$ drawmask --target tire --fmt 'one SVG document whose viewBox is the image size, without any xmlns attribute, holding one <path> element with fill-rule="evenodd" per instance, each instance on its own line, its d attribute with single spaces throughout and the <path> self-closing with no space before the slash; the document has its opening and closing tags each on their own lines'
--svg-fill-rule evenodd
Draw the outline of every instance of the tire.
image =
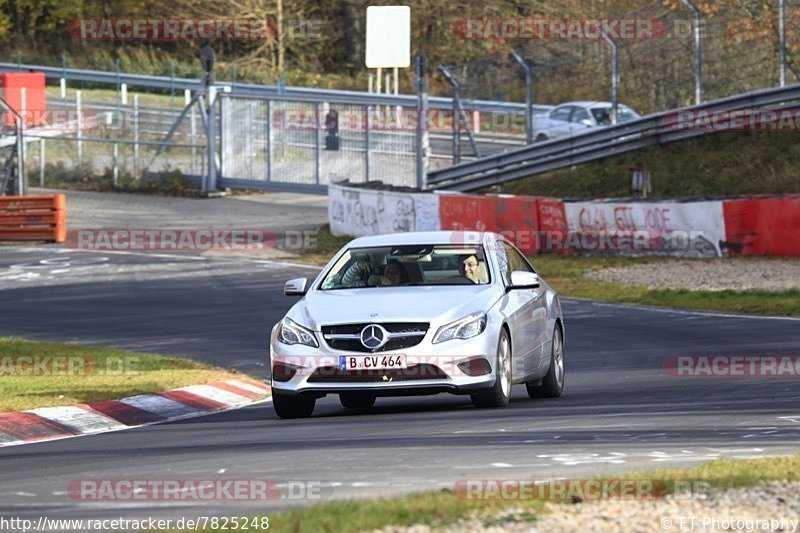
<svg viewBox="0 0 800 533">
<path fill-rule="evenodd" d="M 561 329 L 558 325 L 554 328 L 553 340 L 551 346 L 550 366 L 548 372 L 542 380 L 540 385 L 534 385 L 530 382 L 526 383 L 526 388 L 530 398 L 553 397 L 560 397 L 562 394 L 565 380 L 564 361 L 563 336 Z"/>
<path fill-rule="evenodd" d="M 503 327 L 498 343 L 497 358 L 497 375 L 494 386 L 492 388 L 473 393 L 471 397 L 472 402 L 475 407 L 504 407 L 509 404 L 512 378 L 512 367 L 511 363 L 512 355 L 510 340 L 506 331 Z"/>
<path fill-rule="evenodd" d="M 535 138 L 535 142 L 543 142 L 548 140 L 548 138 L 547 136 L 543 134 L 540 134 Z"/>
<path fill-rule="evenodd" d="M 276 394 L 273 394 L 272 399 L 274 409 L 277 415 L 281 418 L 286 419 L 305 418 L 310 417 L 314 410 L 316 399 L 312 397 L 308 398 Z"/>
<path fill-rule="evenodd" d="M 340 393 L 339 396 L 342 406 L 349 409 L 367 409 L 372 407 L 375 403 L 376 399 L 375 395 L 361 392 L 352 392 L 350 393 Z"/>
</svg>

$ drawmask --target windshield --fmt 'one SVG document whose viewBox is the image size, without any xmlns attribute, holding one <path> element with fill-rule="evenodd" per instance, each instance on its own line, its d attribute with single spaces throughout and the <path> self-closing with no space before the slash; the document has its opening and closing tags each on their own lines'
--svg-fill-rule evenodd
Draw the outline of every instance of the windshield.
<svg viewBox="0 0 800 533">
<path fill-rule="evenodd" d="M 489 271 L 482 246 L 468 245 L 405 245 L 367 248 L 350 248 L 339 258 L 326 275 L 319 290 L 331 290 L 369 287 L 374 288 L 388 288 L 400 286 L 463 285 L 490 283 Z"/>
<path fill-rule="evenodd" d="M 611 125 L 611 107 L 596 107 L 590 109 L 598 125 L 603 126 Z M 626 106 L 620 105 L 618 108 L 618 123 L 622 123 L 639 118 L 640 118 L 638 114 Z"/>
</svg>

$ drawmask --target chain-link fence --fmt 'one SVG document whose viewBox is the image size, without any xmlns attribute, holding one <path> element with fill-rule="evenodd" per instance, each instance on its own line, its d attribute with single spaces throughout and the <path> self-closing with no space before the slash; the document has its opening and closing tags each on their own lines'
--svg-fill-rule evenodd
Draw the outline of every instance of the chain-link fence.
<svg viewBox="0 0 800 533">
<path fill-rule="evenodd" d="M 780 0 L 704 2 L 696 0 L 700 15 L 700 78 L 703 102 L 760 88 L 777 86 L 780 82 Z M 619 53 L 619 99 L 643 114 L 695 104 L 695 21 L 692 11 L 679 0 L 655 2 L 615 19 L 648 22 L 655 31 L 649 36 L 615 39 Z M 533 65 L 534 103 L 555 105 L 567 101 L 611 101 L 611 48 L 606 40 L 595 35 L 590 38 L 537 38 L 533 40 L 513 39 L 506 41 Z M 525 73 L 516 61 L 505 52 L 449 66 L 461 83 L 461 96 L 466 100 L 474 99 L 525 100 Z M 785 17 L 787 83 L 796 83 L 800 77 L 793 58 L 800 50 L 800 0 L 787 0 L 783 6 Z"/>
<path fill-rule="evenodd" d="M 221 187 L 290 189 L 322 192 L 332 179 L 347 179 L 352 182 L 381 181 L 391 185 L 412 186 L 416 184 L 416 133 L 419 125 L 415 107 L 352 104 L 237 95 L 229 92 L 217 92 L 214 108 L 216 159 L 216 184 Z M 209 187 L 207 160 L 206 103 L 202 95 L 186 95 L 185 106 L 172 105 L 176 99 L 150 94 L 121 98 L 99 92 L 75 91 L 66 98 L 48 93 L 46 110 L 37 111 L 35 123 L 25 129 L 27 186 L 105 189 L 179 189 Z M 16 129 L 9 127 L 5 146 L 0 148 L 7 153 L 13 145 Z"/>
<path fill-rule="evenodd" d="M 222 183 L 254 187 L 305 186 L 315 188 L 325 186 L 332 180 L 345 178 L 353 182 L 379 180 L 392 185 L 408 186 L 415 184 L 415 134 L 417 123 L 414 108 L 309 102 L 238 96 L 224 93 L 221 97 L 222 121 Z"/>
<path fill-rule="evenodd" d="M 169 99 L 151 95 L 135 95 L 123 102 L 98 92 L 75 91 L 66 98 L 47 94 L 46 109 L 23 113 L 33 122 L 24 131 L 26 154 L 25 174 L 28 186 L 104 189 L 174 189 L 197 183 L 206 172 L 205 137 L 201 111 L 193 106 L 180 121 L 182 108 L 166 103 Z M 167 137 L 173 127 L 172 136 Z"/>
</svg>

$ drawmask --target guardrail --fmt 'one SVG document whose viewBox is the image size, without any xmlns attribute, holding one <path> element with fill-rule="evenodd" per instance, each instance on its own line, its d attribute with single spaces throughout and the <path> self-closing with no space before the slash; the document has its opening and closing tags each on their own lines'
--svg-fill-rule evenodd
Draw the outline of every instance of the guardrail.
<svg viewBox="0 0 800 533">
<path fill-rule="evenodd" d="M 667 143 L 727 130 L 699 123 L 697 129 L 690 123 L 683 124 L 678 122 L 679 114 L 695 116 L 714 113 L 747 110 L 762 110 L 770 106 L 779 106 L 778 109 L 791 109 L 786 105 L 800 99 L 800 84 L 750 92 L 694 106 L 657 113 L 619 125 L 594 129 L 566 138 L 538 143 L 492 155 L 473 161 L 459 164 L 449 168 L 428 172 L 428 189 L 470 191 L 563 168 L 633 151 L 655 144 Z"/>
<path fill-rule="evenodd" d="M 17 241 L 26 240 L 61 242 L 66 241 L 66 220 L 67 216 L 65 194 L 60 194 L 45 196 L 10 196 L 0 197 L 0 240 L 7 241 Z"/>
<path fill-rule="evenodd" d="M 216 86 L 230 86 L 233 93 L 244 96 L 264 96 L 276 99 L 299 100 L 310 102 L 331 102 L 358 105 L 385 105 L 415 107 L 417 102 L 417 95 L 397 95 L 352 91 L 296 87 L 286 87 L 282 90 L 276 85 L 242 84 L 217 80 Z M 109 84 L 114 85 L 123 83 L 132 86 L 166 89 L 201 91 L 203 87 L 198 79 L 180 78 L 129 73 L 123 73 L 55 67 L 27 64 L 0 62 L 0 71 L 24 71 L 33 70 L 42 72 L 49 78 Z M 464 100 L 465 107 L 482 112 L 525 112 L 525 105 L 520 103 L 482 100 Z M 429 108 L 449 110 L 453 108 L 452 98 L 431 96 L 427 99 Z M 550 106 L 533 106 L 541 109 L 550 108 Z"/>
</svg>

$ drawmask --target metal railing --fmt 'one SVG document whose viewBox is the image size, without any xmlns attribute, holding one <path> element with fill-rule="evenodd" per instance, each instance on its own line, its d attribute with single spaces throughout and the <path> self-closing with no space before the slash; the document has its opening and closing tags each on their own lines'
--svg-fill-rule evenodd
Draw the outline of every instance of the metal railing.
<svg viewBox="0 0 800 533">
<path fill-rule="evenodd" d="M 286 87 L 282 89 L 275 85 L 248 84 L 227 82 L 218 79 L 217 86 L 230 86 L 234 94 L 261 97 L 275 97 L 321 103 L 333 101 L 351 105 L 367 105 L 416 106 L 417 95 L 397 95 L 352 91 L 296 87 Z M 28 64 L 0 62 L 0 71 L 35 71 L 42 72 L 49 78 L 116 85 L 125 84 L 132 87 L 145 87 L 172 90 L 182 90 L 201 91 L 203 87 L 198 79 L 180 78 L 129 73 L 122 73 L 77 69 Z M 470 100 L 467 107 L 480 112 L 524 112 L 526 106 L 521 103 L 484 100 Z M 452 98 L 431 96 L 428 100 L 428 108 L 449 110 L 453 107 Z"/>
<path fill-rule="evenodd" d="M 490 155 L 481 159 L 428 173 L 428 189 L 470 191 L 563 168 L 633 151 L 653 145 L 667 143 L 714 133 L 730 129 L 703 122 L 680 118 L 711 116 L 715 113 L 723 115 L 733 111 L 751 110 L 756 111 L 769 109 L 790 110 L 800 105 L 800 84 L 754 91 L 698 105 L 654 114 L 615 126 L 592 129 L 572 137 L 535 144 L 497 154 Z"/>
</svg>

